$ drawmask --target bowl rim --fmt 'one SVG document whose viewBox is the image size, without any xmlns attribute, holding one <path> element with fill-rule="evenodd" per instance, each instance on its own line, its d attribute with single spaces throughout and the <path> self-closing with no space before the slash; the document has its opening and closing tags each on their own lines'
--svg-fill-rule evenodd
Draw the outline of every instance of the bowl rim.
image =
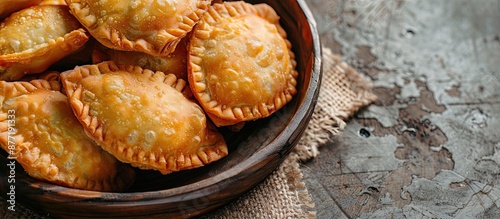
<svg viewBox="0 0 500 219">
<path fill-rule="evenodd" d="M 314 56 L 311 72 L 311 77 L 304 96 L 299 105 L 296 111 L 290 119 L 289 125 L 284 128 L 267 146 L 255 152 L 247 159 L 239 163 L 224 171 L 224 174 L 218 174 L 202 180 L 188 184 L 172 188 L 152 191 L 128 192 L 103 192 L 83 190 L 64 187 L 64 190 L 58 190 L 59 186 L 29 178 L 24 181 L 33 185 L 29 187 L 42 190 L 47 193 L 56 193 L 60 196 L 72 199 L 91 199 L 86 203 L 94 205 L 103 202 L 108 206 L 124 206 L 128 204 L 137 204 L 136 200 L 147 201 L 159 201 L 163 203 L 173 202 L 186 199 L 186 194 L 191 199 L 211 194 L 215 192 L 219 193 L 222 191 L 209 189 L 215 187 L 224 188 L 238 180 L 248 177 L 248 175 L 241 176 L 241 173 L 253 166 L 258 165 L 264 165 L 276 159 L 280 159 L 275 168 L 279 166 L 304 133 L 305 129 L 298 129 L 302 125 L 307 126 L 312 116 L 317 100 L 319 93 L 322 75 L 322 51 L 316 22 L 311 11 L 304 0 L 296 0 L 299 6 L 307 20 L 312 37 L 312 43 L 311 56 Z M 288 147 L 284 147 L 283 142 L 287 143 Z M 255 187 L 259 183 L 255 183 L 251 188 Z M 267 174 L 261 181 L 266 178 L 270 174 Z M 195 193 L 198 191 L 207 191 L 205 192 Z M 264 162 L 262 158 L 267 158 Z"/>
</svg>

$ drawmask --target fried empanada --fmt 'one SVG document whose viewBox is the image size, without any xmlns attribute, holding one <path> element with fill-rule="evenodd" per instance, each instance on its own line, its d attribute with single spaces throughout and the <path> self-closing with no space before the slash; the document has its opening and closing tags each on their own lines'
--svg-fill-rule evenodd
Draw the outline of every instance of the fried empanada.
<svg viewBox="0 0 500 219">
<path fill-rule="evenodd" d="M 140 52 L 125 51 L 110 49 L 102 45 L 97 45 L 94 50 L 92 56 L 93 63 L 97 64 L 101 62 L 111 60 L 120 65 L 130 65 L 139 66 L 145 69 L 148 69 L 152 71 L 159 71 L 176 75 L 178 79 L 182 79 L 187 81 L 187 44 L 188 40 L 185 36 L 177 46 L 174 52 L 166 56 L 155 56 Z"/>
<path fill-rule="evenodd" d="M 29 82 L 10 82 L 0 81 L 0 96 L 1 100 L 0 123 L 0 139 L 1 147 L 8 152 L 9 157 L 16 159 L 30 176 L 37 179 L 50 182 L 64 186 L 81 189 L 100 191 L 123 191 L 133 183 L 135 172 L 131 166 L 120 162 L 111 155 L 103 150 L 91 139 L 87 136 L 82 126 L 74 115 L 68 102 L 68 98 L 56 89 L 60 87 L 58 81 L 34 80 Z"/>
<path fill-rule="evenodd" d="M 120 50 L 144 52 L 152 55 L 165 56 L 173 52 L 179 41 L 190 32 L 201 16 L 206 10 L 210 4 L 211 0 L 185 0 L 181 1 L 159 0 L 66 0 L 72 12 L 97 40 L 109 48 Z"/>
<path fill-rule="evenodd" d="M 279 17 L 271 7 L 265 4 L 253 5 L 240 1 L 212 5 L 204 15 L 194 30 L 188 51 L 188 79 L 194 95 L 198 100 L 208 115 L 217 126 L 228 126 L 269 116 L 289 102 L 296 93 L 296 78 L 298 74 L 295 68 L 295 57 L 291 49 L 291 44 L 286 38 L 286 33 L 279 25 Z"/>
<path fill-rule="evenodd" d="M 189 90 L 185 81 L 177 78 L 172 74 L 166 75 L 160 71 L 155 72 L 135 66 L 125 65 L 116 65 L 112 60 L 95 65 L 81 66 L 61 74 L 62 82 L 70 101 L 73 111 L 88 133 L 100 146 L 120 160 L 131 164 L 142 169 L 150 169 L 157 170 L 164 174 L 176 171 L 198 167 L 215 161 L 227 155 L 228 151 L 224 138 L 209 121 L 199 105 L 185 97 L 182 93 L 183 88 Z"/>
<path fill-rule="evenodd" d="M 67 6 L 57 5 L 41 5 L 28 8 L 12 14 L 0 24 L 0 80 L 18 80 L 26 74 L 40 73 L 46 70 L 51 65 L 82 47 L 88 41 L 89 36 L 76 19 L 70 14 Z"/>
</svg>

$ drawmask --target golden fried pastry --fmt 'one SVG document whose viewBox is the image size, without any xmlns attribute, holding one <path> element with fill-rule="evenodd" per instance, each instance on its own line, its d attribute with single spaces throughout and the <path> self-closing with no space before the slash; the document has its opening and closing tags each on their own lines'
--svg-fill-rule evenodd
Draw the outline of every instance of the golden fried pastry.
<svg viewBox="0 0 500 219">
<path fill-rule="evenodd" d="M 204 15 L 194 30 L 188 51 L 188 79 L 193 93 L 214 123 L 218 126 L 227 126 L 266 117 L 279 109 L 289 102 L 296 93 L 296 78 L 298 74 L 295 68 L 295 57 L 291 50 L 291 44 L 286 38 L 286 32 L 278 25 L 279 18 L 275 11 L 268 5 L 262 4 L 255 6 L 241 1 L 239 2 L 226 2 L 212 5 Z"/>
<path fill-rule="evenodd" d="M 73 188 L 101 191 L 121 191 L 130 186 L 136 174 L 131 166 L 120 162 L 111 155 L 103 150 L 91 139 L 86 135 L 82 126 L 73 114 L 72 110 L 69 105 L 67 97 L 58 91 L 59 81 L 34 80 L 30 82 L 10 82 L 0 81 L 0 96 L 1 100 L 0 123 L 0 139 L 1 147 L 8 152 L 10 158 L 14 158 L 20 163 L 27 173 L 34 178 Z"/>
<path fill-rule="evenodd" d="M 61 79 L 75 114 L 91 137 L 104 149 L 122 161 L 142 169 L 153 169 L 165 174 L 176 171 L 198 167 L 215 161 L 227 155 L 228 151 L 224 138 L 207 119 L 201 107 L 188 99 L 180 92 L 184 89 L 189 89 L 184 80 L 179 80 L 172 74 L 166 75 L 161 72 L 153 72 L 136 66 L 124 65 L 116 65 L 113 61 L 92 65 L 81 66 L 61 74 Z"/>
<path fill-rule="evenodd" d="M 1 20 L 7 17 L 12 13 L 23 9 L 32 6 L 39 4 L 43 0 L 14 0 L 16 1 L 10 0 L 0 0 L 0 20 Z"/>
<path fill-rule="evenodd" d="M 105 61 L 111 60 L 120 65 L 132 65 L 137 66 L 154 71 L 159 71 L 167 73 L 171 73 L 177 76 L 177 78 L 182 79 L 187 81 L 187 47 L 188 38 L 184 37 L 177 46 L 174 52 L 165 56 L 155 56 L 140 52 L 125 51 L 110 49 L 102 45 L 98 45 L 94 50 L 92 56 L 93 63 L 96 64 Z"/>
<path fill-rule="evenodd" d="M 72 12 L 97 40 L 109 48 L 120 50 L 144 52 L 152 55 L 165 56 L 174 51 L 177 44 L 193 27 L 210 4 L 210 0 L 184 0 L 180 1 L 164 0 L 66 0 Z"/>
<path fill-rule="evenodd" d="M 13 14 L 0 23 L 0 80 L 17 80 L 26 74 L 31 74 L 43 72 L 51 65 L 69 54 L 73 53 L 81 47 L 88 41 L 89 37 L 78 21 L 70 14 L 67 6 L 57 5 L 41 5 L 28 8 Z"/>
</svg>

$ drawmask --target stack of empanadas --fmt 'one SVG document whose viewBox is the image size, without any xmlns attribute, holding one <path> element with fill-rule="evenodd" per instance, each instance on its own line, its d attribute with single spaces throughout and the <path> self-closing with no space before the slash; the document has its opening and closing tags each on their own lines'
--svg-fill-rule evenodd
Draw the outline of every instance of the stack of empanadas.
<svg viewBox="0 0 500 219">
<path fill-rule="evenodd" d="M 22 8 L 7 8 L 0 11 L 0 15 L 6 17 L 0 24 L 0 147 L 21 164 L 29 175 L 37 179 L 75 188 L 102 191 L 123 191 L 133 184 L 136 169 L 152 169 L 164 174 L 199 167 L 221 159 L 228 154 L 228 146 L 218 127 L 240 127 L 246 122 L 268 117 L 289 102 L 296 93 L 297 75 L 295 58 L 285 32 L 279 23 L 279 17 L 270 5 L 262 4 L 254 5 L 240 1 L 215 3 L 209 0 L 170 1 L 166 0 L 70 0 L 62 1 L 32 1 Z M 0 5 L 10 6 L 0 0 Z"/>
</svg>

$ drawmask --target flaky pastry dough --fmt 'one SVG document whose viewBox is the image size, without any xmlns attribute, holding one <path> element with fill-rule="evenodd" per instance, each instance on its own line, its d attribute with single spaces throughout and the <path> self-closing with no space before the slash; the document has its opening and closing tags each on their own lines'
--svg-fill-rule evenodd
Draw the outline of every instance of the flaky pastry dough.
<svg viewBox="0 0 500 219">
<path fill-rule="evenodd" d="M 291 49 L 291 44 L 286 38 L 286 32 L 278 25 L 279 18 L 275 11 L 269 6 L 264 4 L 252 5 L 242 1 L 213 4 L 204 15 L 194 30 L 188 51 L 188 79 L 194 95 L 198 100 L 208 115 L 217 126 L 228 126 L 269 116 L 289 102 L 296 93 L 296 78 L 298 74 L 295 68 L 295 57 Z"/>
<path fill-rule="evenodd" d="M 122 161 L 142 169 L 150 169 L 157 170 L 164 174 L 176 171 L 198 167 L 215 161 L 227 155 L 228 151 L 224 138 L 210 123 L 203 111 L 197 104 L 184 96 L 182 90 L 189 89 L 185 81 L 177 78 L 172 74 L 166 75 L 160 71 L 155 72 L 135 66 L 125 65 L 116 65 L 112 60 L 95 65 L 81 66 L 61 74 L 61 79 L 75 114 L 91 137 L 104 149 Z"/>
<path fill-rule="evenodd" d="M 131 166 L 120 162 L 108 153 L 103 150 L 91 139 L 86 134 L 82 126 L 73 114 L 72 110 L 69 105 L 67 97 L 57 90 L 60 86 L 58 81 L 35 80 L 28 82 L 10 82 L 0 81 L 0 97 L 1 101 L 0 122 L 0 146 L 9 153 L 9 157 L 15 158 L 23 167 L 28 174 L 34 178 L 64 186 L 81 189 L 100 191 L 123 191 L 133 183 L 135 173 Z"/>
<path fill-rule="evenodd" d="M 66 0 L 72 12 L 97 40 L 109 48 L 120 50 L 144 52 L 152 55 L 163 56 L 173 52 L 178 43 L 194 26 L 210 4 L 211 0 L 184 0 L 180 1 L 164 0 Z"/>
<path fill-rule="evenodd" d="M 120 65 L 132 65 L 147 69 L 154 71 L 160 71 L 166 73 L 173 73 L 177 78 L 182 79 L 187 81 L 187 46 L 188 38 L 184 37 L 176 47 L 175 51 L 165 56 L 155 56 L 140 52 L 126 51 L 116 50 L 108 48 L 102 45 L 97 45 L 93 51 L 92 56 L 92 62 L 95 64 L 105 61 L 111 60 Z"/>
<path fill-rule="evenodd" d="M 26 74 L 40 73 L 48 69 L 50 65 L 56 62 L 79 49 L 88 41 L 89 36 L 76 19 L 70 14 L 67 6 L 59 5 L 40 5 L 28 8 L 13 14 L 0 23 L 0 80 L 6 80 L 10 81 L 20 79 Z"/>
</svg>

